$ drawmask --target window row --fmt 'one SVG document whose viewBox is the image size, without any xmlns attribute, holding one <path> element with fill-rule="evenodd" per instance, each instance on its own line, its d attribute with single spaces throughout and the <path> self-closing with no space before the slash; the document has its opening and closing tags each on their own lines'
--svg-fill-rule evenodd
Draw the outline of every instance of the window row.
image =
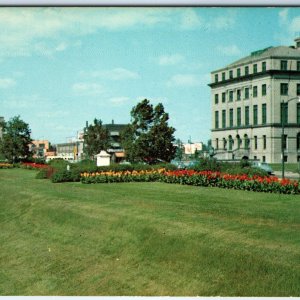
<svg viewBox="0 0 300 300">
<path fill-rule="evenodd" d="M 235 70 L 230 70 L 226 72 L 225 71 L 219 74 L 215 74 L 214 81 L 216 83 L 220 81 L 224 81 L 228 79 L 238 78 L 242 76 L 246 76 L 250 74 L 249 66 L 245 66 L 242 68 L 240 67 Z M 262 62 L 253 64 L 252 67 L 251 74 L 255 74 L 259 72 L 264 72 L 267 70 L 267 66 L 265 61 Z M 281 60 L 280 63 L 280 70 L 285 71 L 290 70 L 291 68 L 292 61 L 285 60 Z M 296 62 L 296 70 L 300 72 L 300 60 Z M 221 75 L 220 79 L 219 75 Z"/>
<path fill-rule="evenodd" d="M 241 89 L 237 89 L 235 92 L 231 90 L 229 91 L 227 96 L 225 91 L 220 94 L 218 94 L 218 93 L 214 95 L 214 104 L 218 104 L 220 99 L 223 103 L 225 103 L 227 99 L 225 98 L 228 98 L 228 102 L 233 102 L 234 100 L 239 101 L 243 98 L 241 97 L 243 96 L 244 101 L 250 98 L 250 88 L 246 87 Z M 261 88 L 261 96 L 266 96 L 267 94 L 267 85 L 262 83 Z M 258 97 L 258 86 L 253 86 L 252 91 L 252 97 L 254 98 Z M 299 94 L 300 92 L 300 83 L 299 85 Z M 297 87 L 297 92 L 298 90 L 298 85 Z M 243 91 L 243 95 L 242 96 L 242 91 Z"/>
<path fill-rule="evenodd" d="M 252 150 L 256 150 L 261 149 L 266 150 L 267 148 L 267 138 L 265 134 L 260 137 L 256 135 L 252 137 L 252 145 L 250 143 L 250 139 L 246 133 L 242 138 L 241 136 L 237 134 L 235 138 L 230 135 L 229 134 L 228 139 L 224 138 L 220 141 L 217 137 L 215 141 L 215 146 L 216 150 L 220 150 L 220 149 L 232 151 L 233 150 L 246 149 L 248 150 L 251 146 Z M 300 131 L 296 136 L 296 149 L 299 151 L 300 149 Z M 287 150 L 288 141 L 289 139 L 288 135 L 284 135 L 283 144 L 283 148 Z M 289 138 L 294 139 L 295 137 L 291 137 Z"/>
<path fill-rule="evenodd" d="M 250 139 L 246 133 L 242 138 L 241 136 L 237 134 L 235 138 L 230 135 L 229 135 L 227 139 L 223 138 L 221 142 L 218 138 L 216 138 L 216 142 L 215 147 L 216 145 L 216 150 L 222 149 L 225 150 L 230 150 L 228 151 L 243 149 L 250 149 Z M 253 149 L 256 150 L 258 149 L 258 143 L 261 142 L 262 149 L 267 149 L 267 139 L 266 135 L 261 136 L 263 137 L 254 136 L 253 139 Z M 221 145 L 219 144 L 222 143 Z"/>
<path fill-rule="evenodd" d="M 221 94 L 216 93 L 215 95 L 214 93 L 214 103 L 217 104 L 221 101 L 222 103 L 226 103 L 227 98 L 228 98 L 228 102 L 233 102 L 234 100 L 239 101 L 242 99 L 242 90 L 243 92 L 243 99 L 246 100 L 250 98 L 250 88 L 245 88 L 241 89 L 237 89 L 234 93 L 232 90 L 228 91 L 228 96 L 226 92 L 222 92 Z M 289 84 L 287 83 L 280 83 L 280 95 L 286 96 L 289 95 Z M 267 85 L 262 83 L 261 88 L 261 96 L 266 96 L 267 94 Z M 252 91 L 252 97 L 254 98 L 258 97 L 258 86 L 253 86 Z M 300 97 L 300 84 L 296 84 L 296 95 Z"/>
<path fill-rule="evenodd" d="M 229 109 L 229 120 L 227 120 L 227 110 L 222 110 L 220 116 L 219 111 L 215 111 L 215 129 L 219 129 L 221 124 L 221 128 L 227 128 L 227 127 L 231 128 L 235 126 L 239 127 L 243 125 L 244 126 L 250 126 L 250 110 L 249 106 L 245 106 L 243 113 L 241 107 L 238 107 L 235 112 L 233 108 Z M 259 120 L 258 115 L 258 105 L 254 105 L 252 109 L 252 125 L 258 125 Z M 267 123 L 267 105 L 262 103 L 262 107 L 261 124 L 264 125 Z M 244 116 L 244 121 L 242 125 L 242 112 Z M 234 115 L 236 115 L 236 117 L 234 120 Z"/>
</svg>

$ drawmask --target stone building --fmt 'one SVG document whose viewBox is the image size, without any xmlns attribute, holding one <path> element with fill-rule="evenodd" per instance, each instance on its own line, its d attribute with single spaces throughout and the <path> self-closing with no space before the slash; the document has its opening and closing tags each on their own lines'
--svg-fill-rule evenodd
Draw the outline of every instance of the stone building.
<svg viewBox="0 0 300 300">
<path fill-rule="evenodd" d="M 211 72 L 211 87 L 212 119 L 212 144 L 217 159 L 240 159 L 244 157 L 278 164 L 281 160 L 282 146 L 284 150 L 284 158 L 286 162 L 294 163 L 300 160 L 300 104 L 299 100 L 300 92 L 300 38 L 296 38 L 294 46 L 287 46 L 271 47 L 253 52 L 248 56 L 218 70 Z M 284 122 L 285 132 L 282 140 L 282 122 Z"/>
</svg>

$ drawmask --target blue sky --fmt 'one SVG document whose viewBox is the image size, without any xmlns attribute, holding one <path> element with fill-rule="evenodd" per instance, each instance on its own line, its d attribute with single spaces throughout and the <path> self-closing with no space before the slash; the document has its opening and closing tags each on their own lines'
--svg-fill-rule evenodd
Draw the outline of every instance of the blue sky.
<svg viewBox="0 0 300 300">
<path fill-rule="evenodd" d="M 47 139 L 54 143 L 65 142 L 67 137 L 75 136 L 77 131 L 82 129 L 87 121 L 91 122 L 95 118 L 101 119 L 104 123 L 110 123 L 113 118 L 116 123 L 126 123 L 130 121 L 130 109 L 145 97 L 155 104 L 161 102 L 170 116 L 170 124 L 176 128 L 175 136 L 186 142 L 190 136 L 193 142 L 206 141 L 210 138 L 211 117 L 210 108 L 210 89 L 207 85 L 210 80 L 210 72 L 249 54 L 250 52 L 270 46 L 292 45 L 295 37 L 300 34 L 300 8 L 294 8 L 158 8 L 53 8 L 0 8 L 0 116 L 4 116 L 6 120 L 18 115 L 30 125 L 33 139 Z"/>
</svg>

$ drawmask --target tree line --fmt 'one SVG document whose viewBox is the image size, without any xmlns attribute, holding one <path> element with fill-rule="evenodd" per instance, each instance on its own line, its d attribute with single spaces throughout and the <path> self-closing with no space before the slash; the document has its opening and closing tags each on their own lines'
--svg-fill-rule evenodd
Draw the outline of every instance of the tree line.
<svg viewBox="0 0 300 300">
<path fill-rule="evenodd" d="M 175 138 L 174 137 L 175 128 L 168 124 L 169 118 L 169 114 L 165 111 L 164 106 L 160 103 L 155 106 L 152 105 L 149 100 L 145 99 L 132 108 L 130 114 L 131 118 L 130 122 L 121 134 L 121 145 L 125 152 L 127 161 L 134 162 L 144 162 L 151 163 L 161 161 L 169 162 L 175 156 L 176 148 L 174 145 Z M 8 121 L 1 124 L 3 135 L 0 141 L 0 153 L 7 159 L 12 162 L 16 162 L 21 158 L 29 158 L 32 154 L 29 150 L 29 146 L 32 141 L 31 136 L 31 131 L 28 124 L 26 123 L 17 116 Z M 100 119 L 96 119 L 84 130 L 84 153 L 86 157 L 92 158 L 102 150 L 106 150 L 110 147 L 111 143 L 109 132 Z"/>
</svg>

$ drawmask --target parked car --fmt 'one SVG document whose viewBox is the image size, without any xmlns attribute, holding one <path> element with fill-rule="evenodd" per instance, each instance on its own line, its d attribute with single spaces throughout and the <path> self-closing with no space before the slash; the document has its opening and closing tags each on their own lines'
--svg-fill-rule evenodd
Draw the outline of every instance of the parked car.
<svg viewBox="0 0 300 300">
<path fill-rule="evenodd" d="M 273 171 L 270 165 L 264 162 L 255 161 L 251 163 L 251 166 L 265 171 L 270 175 L 273 174 Z"/>
</svg>

